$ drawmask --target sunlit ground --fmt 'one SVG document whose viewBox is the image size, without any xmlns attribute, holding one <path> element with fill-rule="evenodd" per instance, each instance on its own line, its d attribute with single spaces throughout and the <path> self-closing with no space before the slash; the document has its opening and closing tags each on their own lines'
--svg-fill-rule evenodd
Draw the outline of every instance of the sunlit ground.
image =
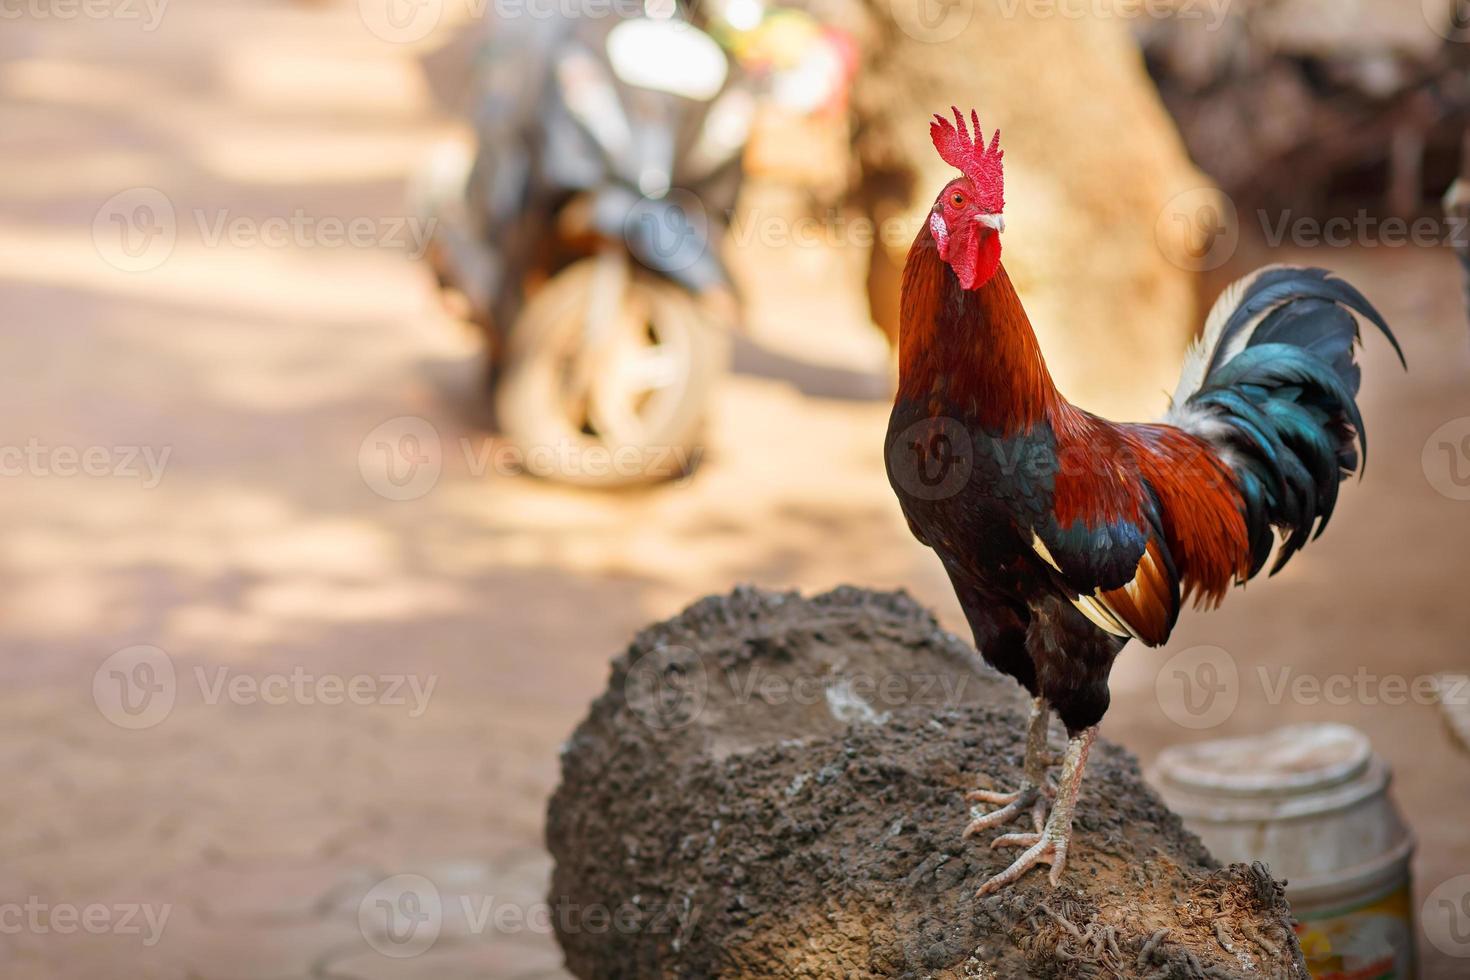
<svg viewBox="0 0 1470 980">
<path fill-rule="evenodd" d="M 842 582 L 910 589 L 958 631 L 963 622 L 936 562 L 909 538 L 881 472 L 882 402 L 809 398 L 781 379 L 734 377 L 719 393 L 704 466 L 688 484 L 607 495 L 560 488 L 488 469 L 474 337 L 443 315 L 412 252 L 402 181 L 437 134 L 410 45 L 388 44 L 365 29 L 354 6 L 202 3 L 168 8 L 156 32 L 120 19 L 70 21 L 29 16 L 0 33 L 0 307 L 7 447 L 35 446 L 39 461 L 4 479 L 0 606 L 0 761 L 11 790 L 0 803 L 0 901 L 167 905 L 171 918 L 154 946 L 129 935 L 0 934 L 8 977 L 157 976 L 227 977 L 557 975 L 554 942 L 541 930 L 496 935 L 449 923 L 456 938 L 411 961 L 381 958 L 357 929 L 359 901 L 376 880 L 408 871 L 526 905 L 545 895 L 539 820 L 556 776 L 556 748 L 606 681 L 607 661 L 638 626 L 740 581 L 817 591 Z M 1359 670 L 1413 677 L 1467 666 L 1470 505 L 1438 492 L 1448 475 L 1420 462 L 1431 432 L 1469 411 L 1466 332 L 1452 257 L 1381 250 L 1290 256 L 1340 268 L 1382 306 L 1403 337 L 1413 373 L 1399 374 L 1384 344 L 1369 342 L 1363 403 L 1372 441 L 1367 481 L 1347 487 L 1332 529 L 1275 581 L 1258 581 L 1215 614 L 1188 617 L 1165 651 L 1128 650 L 1116 671 L 1106 733 L 1148 758 L 1168 743 L 1306 720 L 1343 720 L 1364 728 L 1396 768 L 1395 791 L 1420 836 L 1418 894 L 1470 865 L 1465 770 L 1432 706 L 1270 702 L 1256 668 L 1286 665 L 1320 678 Z M 754 321 L 772 344 L 862 365 L 874 351 L 845 263 L 811 249 L 750 258 Z M 1160 664 L 1198 643 L 1225 647 L 1240 668 L 1239 705 L 1216 727 L 1198 732 L 1172 722 L 1156 694 Z M 93 680 L 106 657 L 139 644 L 165 651 L 177 682 L 175 708 L 151 726 L 129 731 Z M 404 502 L 382 496 L 383 475 L 360 465 L 369 432 L 402 415 L 432 424 L 444 469 L 433 489 Z M 298 698 L 280 706 L 221 691 L 289 674 L 408 679 L 427 696 L 362 705 Z M 135 204 L 139 188 L 155 188 L 173 209 L 176 238 L 161 260 L 144 225 L 116 225 L 112 200 Z M 237 234 L 297 216 L 317 222 L 314 237 L 271 244 Z M 376 221 L 373 244 L 328 245 L 322 219 Z M 66 475 L 64 448 L 91 450 L 106 475 Z"/>
</svg>

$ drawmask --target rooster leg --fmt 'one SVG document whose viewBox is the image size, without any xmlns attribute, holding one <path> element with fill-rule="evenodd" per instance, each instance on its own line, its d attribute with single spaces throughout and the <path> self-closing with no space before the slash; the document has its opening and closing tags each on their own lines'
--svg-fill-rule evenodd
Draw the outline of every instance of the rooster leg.
<svg viewBox="0 0 1470 980">
<path fill-rule="evenodd" d="M 1028 729 L 1023 775 L 1020 787 L 1014 792 L 975 790 L 965 795 L 968 802 L 981 802 L 999 805 L 998 809 L 972 820 L 963 833 L 962 837 L 967 838 L 983 830 L 1000 826 L 1031 812 L 1039 831 L 1046 804 L 1042 797 L 1046 768 L 1054 762 L 1054 756 L 1047 750 L 1047 737 L 1051 711 L 1040 697 L 1033 699 Z"/>
<path fill-rule="evenodd" d="M 1018 846 L 1028 848 L 1008 868 L 988 880 L 977 893 L 978 897 L 994 892 L 1013 883 L 1032 867 L 1044 861 L 1050 865 L 1049 879 L 1054 888 L 1059 884 L 1064 869 L 1072 831 L 1072 821 L 1088 754 L 1097 732 L 1094 726 L 1071 738 L 1064 756 L 1062 773 L 1056 803 L 1045 825 L 1033 834 L 1009 834 L 996 838 L 991 847 Z"/>
</svg>

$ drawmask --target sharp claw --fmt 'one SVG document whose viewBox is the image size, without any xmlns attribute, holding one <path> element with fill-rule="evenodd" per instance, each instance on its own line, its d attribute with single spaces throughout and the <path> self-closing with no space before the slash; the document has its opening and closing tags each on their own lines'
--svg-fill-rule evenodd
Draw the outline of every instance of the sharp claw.
<svg viewBox="0 0 1470 980">
<path fill-rule="evenodd" d="M 1051 865 L 1049 880 L 1053 887 L 1059 885 L 1066 861 L 1067 841 L 1044 835 L 1014 861 L 1010 866 L 987 881 L 976 893 L 977 898 L 994 892 L 1017 881 L 1031 868 L 1044 861 Z M 1028 835 L 1006 835 L 1019 837 Z"/>
<path fill-rule="evenodd" d="M 1013 820 L 1025 811 L 1025 801 L 1018 799 L 999 809 L 973 819 L 963 832 L 962 837 L 966 839 L 983 830 L 1002 825 Z"/>
<path fill-rule="evenodd" d="M 1022 796 L 1023 792 L 1006 792 L 983 790 L 974 790 L 966 793 L 965 798 L 967 802 L 982 802 L 996 805 L 1016 803 Z"/>
<path fill-rule="evenodd" d="M 1003 847 L 1030 847 L 1040 842 L 1042 837 L 1041 832 L 1035 833 L 1016 833 L 1006 834 L 996 838 L 991 844 L 992 849 Z"/>
<path fill-rule="evenodd" d="M 1056 888 L 1061 881 L 1071 840 L 1073 817 L 1087 755 L 1096 734 L 1095 726 L 1070 738 L 1055 804 L 1043 827 L 1039 813 L 1044 805 L 1040 800 L 1028 801 L 1038 803 L 1032 811 L 1039 832 L 1033 834 L 1014 833 L 1003 835 L 992 842 L 992 847 L 1023 846 L 1028 848 L 1011 865 L 985 882 L 976 894 L 981 898 L 1015 882 L 1034 866 L 1045 861 L 1050 865 L 1049 882 Z"/>
<path fill-rule="evenodd" d="M 1022 817 L 1029 810 L 1035 829 L 1039 833 L 1044 825 L 1048 808 L 1048 798 L 1052 795 L 1043 788 L 1023 784 L 1018 791 L 1010 792 L 975 790 L 965 794 L 966 801 L 999 805 L 999 808 L 975 818 L 967 825 L 961 837 L 966 839 L 981 831 L 1001 826 Z"/>
<path fill-rule="evenodd" d="M 1035 802 L 1032 808 L 1031 814 L 1035 831 L 1038 835 L 1043 832 L 1045 823 L 1047 816 L 1047 801 L 1043 798 L 1039 797 Z"/>
</svg>

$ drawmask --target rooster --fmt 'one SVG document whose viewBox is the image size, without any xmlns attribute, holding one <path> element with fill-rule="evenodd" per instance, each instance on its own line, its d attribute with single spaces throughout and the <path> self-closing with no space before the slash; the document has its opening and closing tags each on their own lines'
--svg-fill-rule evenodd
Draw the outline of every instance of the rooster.
<svg viewBox="0 0 1470 980">
<path fill-rule="evenodd" d="M 1328 523 L 1343 479 L 1360 468 L 1367 446 L 1356 397 L 1361 372 L 1353 359 L 1359 335 L 1355 312 L 1384 332 L 1402 362 L 1403 354 L 1382 316 L 1354 287 L 1322 270 L 1279 266 L 1263 269 L 1230 287 L 1215 305 L 1186 361 L 1166 419 L 1160 424 L 1115 424 L 1065 401 L 1049 375 L 1032 327 L 1001 261 L 1004 220 L 1002 152 L 998 130 L 987 147 L 976 114 L 935 117 L 930 135 L 941 158 L 961 173 L 940 192 L 907 257 L 902 282 L 900 380 L 886 440 L 887 471 L 913 535 L 939 554 L 985 661 L 1018 681 L 1032 696 L 1022 780 L 1013 792 L 976 790 L 965 799 L 997 807 L 968 823 L 965 838 L 1030 815 L 1035 832 L 1003 834 L 991 846 L 1025 848 L 1012 864 L 986 882 L 978 894 L 995 892 L 1044 862 L 1057 886 L 1066 864 L 1077 797 L 1089 751 L 1109 702 L 1108 677 L 1116 656 L 1131 639 L 1156 647 L 1166 642 L 1186 601 L 1209 608 L 1264 567 L 1280 534 L 1272 574 Z M 1048 751 L 1047 733 L 1053 711 L 1065 726 L 1069 741 L 1060 761 Z M 1048 769 L 1061 762 L 1054 794 L 1045 784 Z"/>
</svg>

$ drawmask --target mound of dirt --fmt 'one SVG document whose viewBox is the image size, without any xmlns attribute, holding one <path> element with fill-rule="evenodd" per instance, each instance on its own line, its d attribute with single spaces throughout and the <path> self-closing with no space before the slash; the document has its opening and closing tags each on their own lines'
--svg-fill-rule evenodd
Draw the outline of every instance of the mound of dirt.
<svg viewBox="0 0 1470 980">
<path fill-rule="evenodd" d="M 644 630 L 614 663 L 610 684 L 563 750 L 563 779 L 550 804 L 547 839 L 556 863 L 550 900 L 569 969 L 580 977 L 1260 977 L 1307 978 L 1281 889 L 1262 866 L 1221 868 L 1143 783 L 1135 759 L 1101 740 L 1092 752 L 1065 881 L 1054 891 L 1039 870 L 999 895 L 976 900 L 975 890 L 1015 855 L 959 836 L 970 815 L 962 793 L 989 778 L 1010 786 L 1021 776 L 1025 696 L 906 596 L 843 588 L 811 599 L 746 589 L 700 601 L 672 620 Z"/>
</svg>

